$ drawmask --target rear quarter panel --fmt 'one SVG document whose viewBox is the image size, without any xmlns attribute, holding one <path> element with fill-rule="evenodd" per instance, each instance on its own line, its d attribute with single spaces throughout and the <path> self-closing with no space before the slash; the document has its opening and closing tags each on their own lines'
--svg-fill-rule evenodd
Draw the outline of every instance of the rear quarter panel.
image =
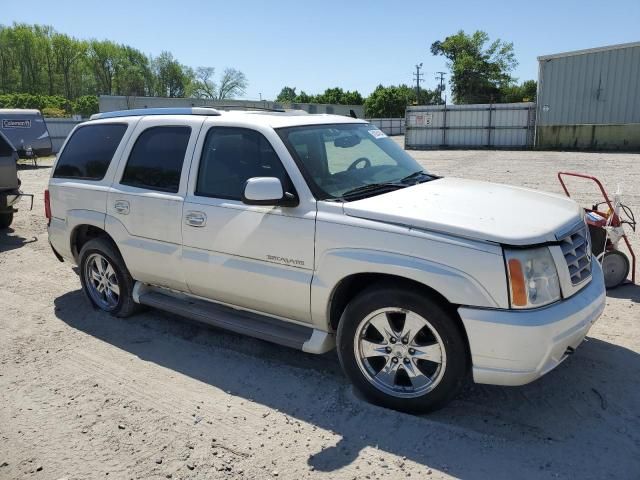
<svg viewBox="0 0 640 480">
<path fill-rule="evenodd" d="M 101 121 L 101 123 L 128 123 L 128 127 L 120 143 L 104 176 L 101 180 L 90 180 L 74 178 L 55 178 L 54 174 L 59 160 L 64 154 L 65 148 L 69 140 L 78 128 L 82 128 L 83 123 L 76 126 L 65 142 L 53 166 L 48 186 L 49 192 L 53 227 L 49 227 L 49 238 L 56 251 L 60 252 L 64 257 L 69 258 L 71 250 L 70 245 L 72 233 L 77 226 L 85 224 L 92 225 L 102 229 L 105 229 L 105 217 L 108 192 L 123 151 L 138 120 L 129 121 L 117 119 L 118 121 L 109 120 Z"/>
</svg>

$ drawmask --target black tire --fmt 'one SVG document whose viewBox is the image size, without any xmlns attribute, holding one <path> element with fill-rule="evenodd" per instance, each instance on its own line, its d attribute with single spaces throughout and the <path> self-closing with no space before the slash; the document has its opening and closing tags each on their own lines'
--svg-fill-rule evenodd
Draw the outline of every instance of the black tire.
<svg viewBox="0 0 640 480">
<path fill-rule="evenodd" d="M 602 267 L 605 280 L 605 285 L 607 289 L 613 289 L 625 282 L 630 270 L 630 263 L 628 257 L 622 252 L 618 250 L 610 250 L 605 253 L 602 260 Z"/>
<path fill-rule="evenodd" d="M 134 302 L 132 294 L 133 290 L 134 282 L 119 252 L 111 240 L 105 237 L 98 237 L 87 242 L 82 248 L 79 257 L 79 266 L 81 283 L 84 293 L 95 308 L 105 311 L 116 317 L 127 317 L 135 313 L 140 310 L 140 305 Z M 96 253 L 104 257 L 110 264 L 114 270 L 120 292 L 116 304 L 108 308 L 98 303 L 92 296 L 89 290 L 89 281 L 87 277 L 87 261 Z"/>
<path fill-rule="evenodd" d="M 0 213 L 0 230 L 7 229 L 12 223 L 14 215 L 14 212 L 7 212 L 5 213 Z"/>
<path fill-rule="evenodd" d="M 396 410 L 412 413 L 425 413 L 440 408 L 450 401 L 459 391 L 464 383 L 469 371 L 469 357 L 467 343 L 458 320 L 437 301 L 420 292 L 382 286 L 367 289 L 351 301 L 346 308 L 339 323 L 337 334 L 337 346 L 339 359 L 345 373 L 357 389 L 366 399 L 375 404 Z M 378 310 L 393 307 L 413 312 L 427 321 L 440 337 L 439 347 L 444 349 L 445 366 L 441 368 L 439 380 L 431 390 L 417 396 L 400 398 L 384 391 L 376 386 L 368 379 L 356 360 L 355 336 L 366 318 Z M 389 354 L 390 361 L 397 354 Z M 387 362 L 387 357 L 384 357 L 383 362 Z"/>
</svg>

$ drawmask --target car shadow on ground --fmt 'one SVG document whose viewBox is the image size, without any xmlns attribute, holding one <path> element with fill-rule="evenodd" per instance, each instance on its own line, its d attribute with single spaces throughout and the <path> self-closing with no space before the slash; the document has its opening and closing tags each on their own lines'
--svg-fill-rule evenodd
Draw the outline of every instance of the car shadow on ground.
<svg viewBox="0 0 640 480">
<path fill-rule="evenodd" d="M 507 388 L 469 384 L 449 406 L 427 416 L 410 416 L 370 405 L 358 398 L 342 374 L 334 353 L 316 356 L 193 323 L 159 311 L 149 311 L 127 319 L 113 318 L 92 308 L 79 289 L 55 299 L 56 316 L 70 326 L 147 361 L 152 362 L 230 393 L 261 404 L 323 429 L 332 431 L 341 437 L 337 444 L 309 454 L 308 465 L 318 471 L 333 472 L 354 462 L 364 448 L 376 448 L 461 478 L 473 479 L 538 477 L 573 478 L 577 463 L 598 478 L 609 477 L 626 478 L 640 467 L 637 452 L 640 441 L 640 418 L 637 413 L 640 397 L 636 379 L 640 377 L 640 355 L 617 345 L 594 339 L 585 342 L 572 357 L 542 379 L 527 386 Z M 584 457 L 582 451 L 594 444 L 600 445 L 601 456 Z M 265 383 L 264 378 L 273 378 L 273 384 Z"/>
<path fill-rule="evenodd" d="M 607 290 L 607 297 L 622 299 L 628 299 L 636 303 L 640 303 L 640 285 L 629 283 L 627 283 L 614 289 Z"/>
<path fill-rule="evenodd" d="M 20 171 L 33 170 L 50 169 L 51 165 L 49 161 L 42 161 L 38 158 L 37 164 L 29 160 L 23 160 L 17 163 L 17 170 Z"/>
<path fill-rule="evenodd" d="M 28 239 L 17 234 L 13 228 L 6 229 L 0 230 L 0 253 L 7 252 L 21 247 L 27 244 L 32 243 L 38 241 L 38 237 L 34 236 L 32 238 Z"/>
</svg>

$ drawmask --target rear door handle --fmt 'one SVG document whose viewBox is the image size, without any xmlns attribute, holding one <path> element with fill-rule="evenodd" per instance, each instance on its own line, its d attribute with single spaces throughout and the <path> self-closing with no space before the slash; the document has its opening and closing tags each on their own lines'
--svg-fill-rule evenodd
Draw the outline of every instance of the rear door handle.
<svg viewBox="0 0 640 480">
<path fill-rule="evenodd" d="M 114 208 L 117 213 L 125 215 L 129 214 L 130 210 L 130 205 L 128 201 L 122 200 L 116 200 L 114 204 Z"/>
<path fill-rule="evenodd" d="M 204 212 L 194 211 L 188 211 L 185 217 L 185 221 L 187 225 L 195 227 L 202 227 L 206 225 L 206 215 Z"/>
</svg>

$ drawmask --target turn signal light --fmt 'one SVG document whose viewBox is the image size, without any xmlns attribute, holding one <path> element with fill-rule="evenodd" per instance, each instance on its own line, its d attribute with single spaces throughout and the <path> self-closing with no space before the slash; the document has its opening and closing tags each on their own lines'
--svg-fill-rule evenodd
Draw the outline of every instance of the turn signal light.
<svg viewBox="0 0 640 480">
<path fill-rule="evenodd" d="M 521 262 L 518 260 L 513 258 L 508 260 L 508 265 L 512 297 L 512 304 L 515 306 L 527 306 L 527 297 L 525 281 Z"/>
</svg>

